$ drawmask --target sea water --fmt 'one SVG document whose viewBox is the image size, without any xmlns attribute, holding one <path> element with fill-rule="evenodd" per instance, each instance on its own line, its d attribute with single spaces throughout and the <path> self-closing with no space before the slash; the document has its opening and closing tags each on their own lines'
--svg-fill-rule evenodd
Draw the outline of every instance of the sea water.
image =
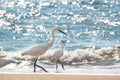
<svg viewBox="0 0 120 80">
<path fill-rule="evenodd" d="M 57 33 L 55 34 L 56 36 L 55 42 L 53 46 L 46 54 L 48 54 L 41 57 L 41 61 L 43 60 L 43 63 L 39 63 L 42 65 L 46 68 L 53 72 L 55 71 L 55 66 L 47 63 L 44 60 L 49 59 L 52 57 L 52 52 L 56 51 L 54 50 L 56 49 L 60 49 L 61 48 L 60 41 L 63 40 L 67 40 L 67 41 L 64 54 L 61 60 L 65 64 L 68 69 L 64 71 L 60 68 L 60 72 L 73 73 L 112 73 L 119 74 L 120 65 L 119 61 L 120 57 L 120 12 L 120 1 L 118 0 L 0 0 L 0 46 L 5 54 L 1 54 L 0 57 L 6 59 L 11 59 L 15 60 L 22 61 L 23 63 L 21 63 L 22 67 L 19 65 L 10 64 L 1 69 L 0 72 L 21 72 L 25 70 L 27 68 L 26 72 L 33 72 L 33 67 L 31 63 L 29 61 L 32 61 L 27 57 L 23 57 L 19 54 L 30 47 L 43 43 L 48 43 L 51 39 L 51 30 L 56 27 L 67 33 L 67 36 Z M 27 65 L 22 65 L 26 62 L 23 61 L 28 61 Z"/>
</svg>

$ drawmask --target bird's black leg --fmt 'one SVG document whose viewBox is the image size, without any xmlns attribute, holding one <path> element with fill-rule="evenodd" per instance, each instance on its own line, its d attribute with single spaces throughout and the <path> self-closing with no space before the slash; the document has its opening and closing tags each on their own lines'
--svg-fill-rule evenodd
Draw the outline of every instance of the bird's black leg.
<svg viewBox="0 0 120 80">
<path fill-rule="evenodd" d="M 62 66 L 63 70 L 65 70 L 64 66 L 59 60 L 58 63 Z"/>
<path fill-rule="evenodd" d="M 38 59 L 38 57 L 35 61 L 34 66 L 34 72 L 36 72 L 36 66 L 40 67 L 40 68 L 46 72 L 49 72 L 47 70 L 40 66 L 36 64 L 36 63 Z"/>
<path fill-rule="evenodd" d="M 56 71 L 58 68 L 58 63 L 56 63 Z"/>
<path fill-rule="evenodd" d="M 40 68 L 46 72 L 48 72 L 46 69 L 36 64 L 36 66 L 40 67 Z"/>
<path fill-rule="evenodd" d="M 63 69 L 64 70 L 65 70 L 64 65 L 60 63 Z"/>
<path fill-rule="evenodd" d="M 37 57 L 34 63 L 34 72 L 36 72 L 36 63 L 38 58 Z"/>
</svg>

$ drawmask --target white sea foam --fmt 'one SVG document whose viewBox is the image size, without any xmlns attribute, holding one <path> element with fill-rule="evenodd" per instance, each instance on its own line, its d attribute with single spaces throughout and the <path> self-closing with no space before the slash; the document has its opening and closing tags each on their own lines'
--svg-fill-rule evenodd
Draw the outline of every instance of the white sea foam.
<svg viewBox="0 0 120 80">
<path fill-rule="evenodd" d="M 72 64 L 73 62 L 76 63 L 83 62 L 85 59 L 89 64 L 89 62 L 93 62 L 94 60 L 94 62 L 98 61 L 107 60 L 119 60 L 120 56 L 120 49 L 116 47 L 106 47 L 108 48 L 94 49 L 77 49 L 73 51 L 64 51 L 64 53 L 61 59 L 65 64 L 70 63 Z M 7 53 L 0 55 L 1 59 L 3 57 L 7 59 L 11 59 L 9 58 L 13 59 L 12 58 L 16 60 L 29 60 L 33 57 L 29 56 L 21 56 L 20 52 L 16 52 L 12 53 Z M 50 60 L 51 58 L 52 56 L 53 58 L 53 54 L 56 50 L 57 49 L 53 49 L 49 50 L 43 55 L 38 58 L 41 60 Z"/>
<path fill-rule="evenodd" d="M 103 73 L 105 72 L 101 72 L 101 69 L 106 71 L 105 73 L 107 73 L 111 72 L 110 75 L 112 72 L 110 70 L 111 68 L 115 70 L 119 68 L 118 65 L 119 67 L 120 51 L 119 47 L 106 47 L 108 48 L 94 49 L 77 49 L 73 51 L 64 51 L 64 54 L 61 59 L 60 59 L 63 64 L 67 66 L 66 71 L 62 71 L 62 70 L 63 69 L 59 68 L 58 72 L 63 73 L 70 73 L 68 72 L 75 73 L 92 73 L 88 70 L 92 69 L 96 69 L 95 72 L 91 72 L 94 73 Z M 4 59 L 4 60 L 9 62 L 11 61 L 15 61 L 20 62 L 20 64 L 16 66 L 17 65 L 9 64 L 9 66 L 12 65 L 12 68 L 7 67 L 3 68 L 1 68 L 1 71 L 4 72 L 6 72 L 2 70 L 4 69 L 8 70 L 8 73 L 10 69 L 11 72 L 23 72 L 19 70 L 23 70 L 26 69 L 26 72 L 34 72 L 32 71 L 33 69 L 33 65 L 31 65 L 35 59 L 34 57 L 28 56 L 21 56 L 20 52 L 16 52 L 14 53 L 5 53 L 3 57 L 3 55 L 0 55 L 1 60 Z M 51 57 L 53 57 L 54 50 L 55 52 L 56 50 L 57 49 L 53 49 L 49 50 L 43 55 L 39 57 L 39 59 L 38 64 L 43 65 L 43 67 L 47 68 L 50 72 L 56 72 L 55 70 L 55 66 L 50 61 Z M 71 69 L 73 70 L 71 71 L 69 71 L 68 68 Z M 80 71 L 84 71 L 85 72 L 80 72 Z M 120 72 L 116 72 L 116 73 L 120 73 Z M 17 68 L 14 70 L 12 69 Z M 7 60 L 9 59 L 10 61 Z M 99 71 L 96 71 L 97 70 Z"/>
<path fill-rule="evenodd" d="M 4 25 L 10 25 L 10 23 L 2 19 L 0 19 L 0 27 Z"/>
<path fill-rule="evenodd" d="M 114 26 L 115 27 L 120 25 L 120 22 L 118 21 L 111 21 L 107 19 L 103 20 L 100 20 L 100 22 L 102 22 L 111 26 Z"/>
</svg>

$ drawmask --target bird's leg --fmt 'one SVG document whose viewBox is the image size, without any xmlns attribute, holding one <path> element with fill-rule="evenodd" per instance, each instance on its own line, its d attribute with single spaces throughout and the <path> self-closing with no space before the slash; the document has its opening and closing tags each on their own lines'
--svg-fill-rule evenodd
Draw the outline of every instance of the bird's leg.
<svg viewBox="0 0 120 80">
<path fill-rule="evenodd" d="M 40 67 L 40 68 L 46 72 L 48 72 L 46 69 L 36 64 L 36 66 Z"/>
<path fill-rule="evenodd" d="M 58 63 L 56 63 L 56 71 L 58 68 Z"/>
<path fill-rule="evenodd" d="M 65 70 L 64 66 L 60 61 L 59 59 L 58 63 L 62 66 L 63 70 Z"/>
<path fill-rule="evenodd" d="M 63 69 L 64 70 L 65 70 L 64 65 L 60 63 Z"/>
<path fill-rule="evenodd" d="M 38 59 L 38 57 L 35 61 L 34 66 L 34 72 L 36 72 L 36 66 L 40 67 L 40 68 L 46 72 L 49 72 L 47 70 L 40 66 L 36 64 L 36 63 Z"/>
<path fill-rule="evenodd" d="M 34 72 L 36 72 L 36 63 L 38 58 L 37 57 L 34 63 Z"/>
</svg>

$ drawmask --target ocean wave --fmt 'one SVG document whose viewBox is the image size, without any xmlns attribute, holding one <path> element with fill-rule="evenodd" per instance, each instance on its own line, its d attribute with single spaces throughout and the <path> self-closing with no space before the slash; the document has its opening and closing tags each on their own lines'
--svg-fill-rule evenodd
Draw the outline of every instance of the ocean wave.
<svg viewBox="0 0 120 80">
<path fill-rule="evenodd" d="M 120 55 L 120 49 L 119 48 L 115 48 L 109 47 L 108 48 L 94 49 L 79 49 L 72 51 L 65 51 L 64 54 L 61 59 L 63 63 L 64 62 L 65 64 L 80 63 L 84 63 L 82 64 L 86 63 L 99 61 L 104 60 L 115 60 L 113 59 L 118 60 L 119 60 L 120 56 L 119 53 Z M 52 56 L 52 52 L 49 52 L 45 54 L 44 57 L 48 59 L 49 61 Z"/>
<path fill-rule="evenodd" d="M 64 55 L 62 56 L 60 60 L 63 64 L 67 65 L 78 64 L 85 64 L 95 63 L 97 66 L 97 64 L 100 65 L 99 63 L 101 63 L 105 61 L 108 62 L 106 61 L 110 62 L 110 60 L 112 60 L 119 61 L 120 57 L 120 48 L 118 47 L 108 47 L 104 48 L 98 49 L 91 48 L 93 49 L 77 49 L 73 51 L 64 51 Z M 21 54 L 20 54 L 21 52 L 16 52 L 18 53 L 14 52 L 16 53 L 8 53 L 0 54 L 0 59 L 8 59 L 13 60 L 19 62 L 29 61 L 29 62 L 33 63 L 35 59 L 35 57 L 27 56 L 21 56 Z M 53 56 L 54 58 L 53 53 L 58 49 L 52 49 L 50 50 L 49 50 L 43 55 L 39 57 L 39 61 L 41 62 L 41 61 L 45 62 L 43 61 L 48 61 L 49 64 L 50 62 L 50 60 Z M 94 64 L 90 64 L 92 65 Z"/>
</svg>

